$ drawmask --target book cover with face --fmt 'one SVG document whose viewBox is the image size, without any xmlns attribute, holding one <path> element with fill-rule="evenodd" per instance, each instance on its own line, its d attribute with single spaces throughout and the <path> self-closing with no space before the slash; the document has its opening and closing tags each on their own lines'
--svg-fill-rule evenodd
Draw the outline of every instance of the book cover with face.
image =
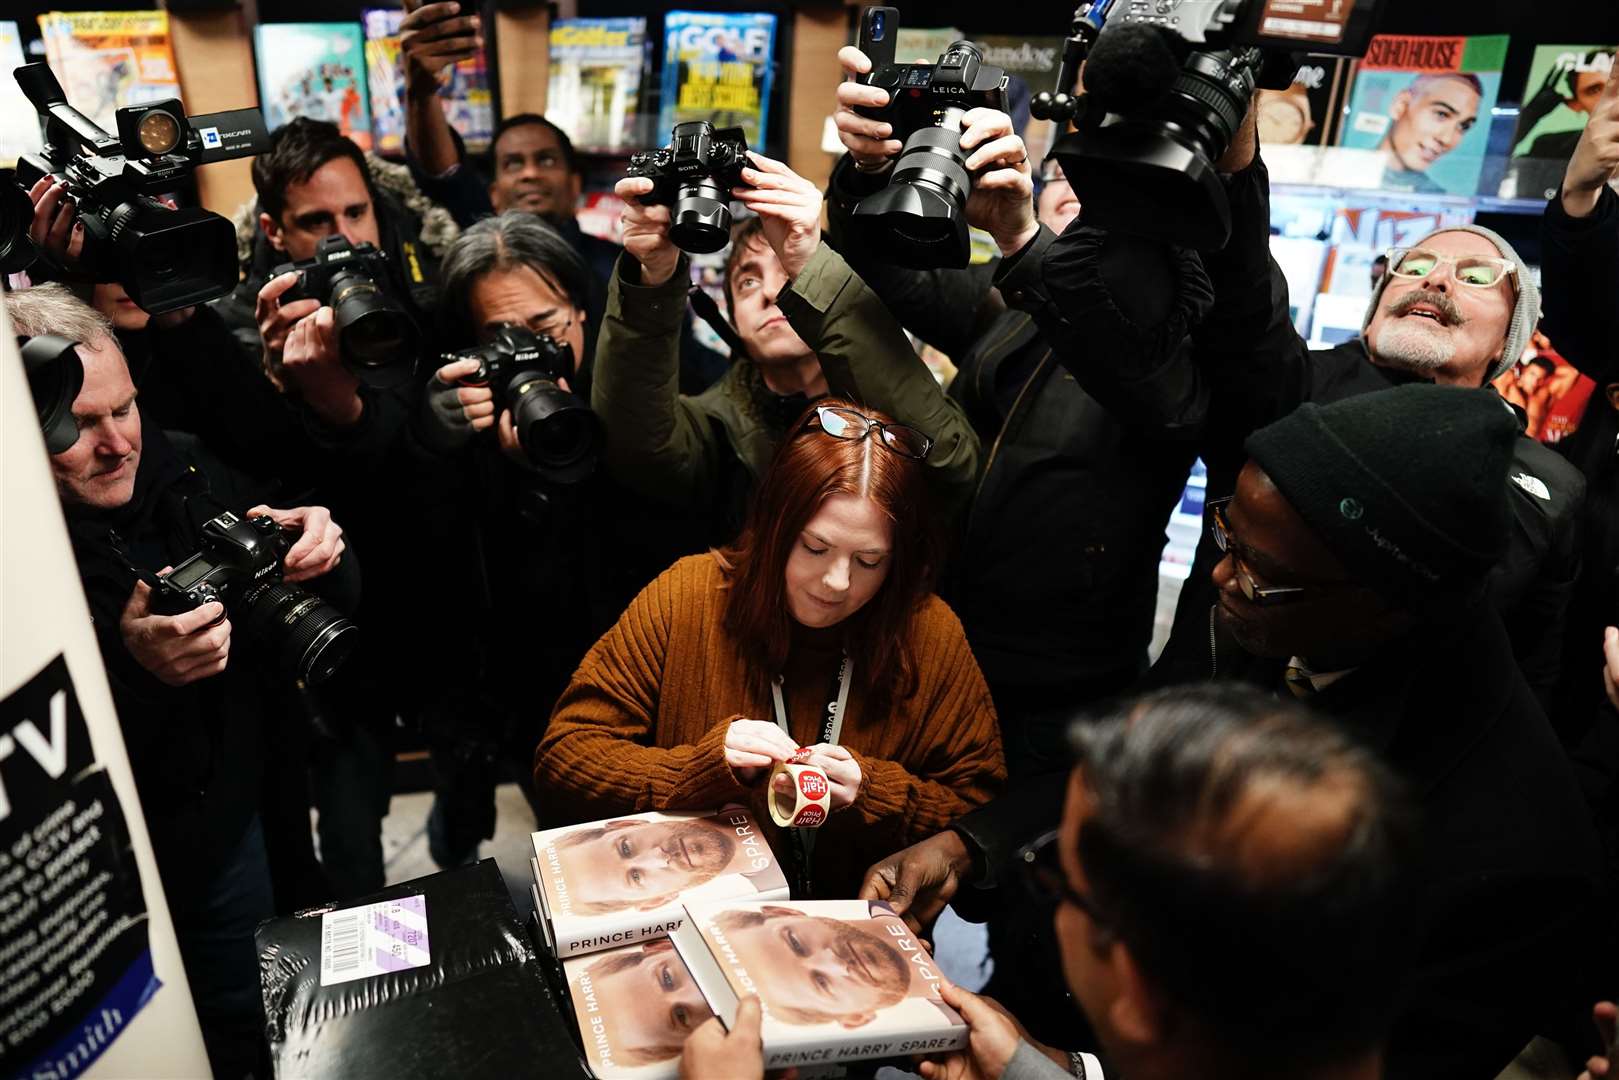
<svg viewBox="0 0 1619 1080">
<path fill-rule="evenodd" d="M 681 1051 L 686 1036 L 714 1014 L 669 939 L 664 936 L 564 961 L 563 971 L 581 1039 L 584 1056 L 593 1074 L 601 1080 L 668 1080 L 678 1075 Z"/>
<path fill-rule="evenodd" d="M 721 1016 L 734 1015 L 728 1003 L 749 993 L 759 998 L 763 1012 L 762 1033 L 769 1067 L 827 1064 L 895 1053 L 924 1053 L 965 1044 L 965 1021 L 940 998 L 941 974 L 923 943 L 884 902 L 853 901 L 723 902 L 688 907 L 693 926 L 683 931 L 678 943 L 683 950 L 696 930 L 708 951 L 730 994 L 715 1009 Z"/>
<path fill-rule="evenodd" d="M 559 955 L 565 958 L 670 932 L 682 920 L 682 903 L 702 899 L 787 897 L 786 877 L 749 813 L 740 807 L 708 812 L 647 812 L 533 834 L 543 899 Z"/>
<path fill-rule="evenodd" d="M 1507 171 L 1500 194 L 1508 198 L 1549 199 L 1558 192 L 1568 162 L 1612 74 L 1616 52 L 1612 44 L 1539 45 L 1535 49 L 1524 88 Z"/>
</svg>

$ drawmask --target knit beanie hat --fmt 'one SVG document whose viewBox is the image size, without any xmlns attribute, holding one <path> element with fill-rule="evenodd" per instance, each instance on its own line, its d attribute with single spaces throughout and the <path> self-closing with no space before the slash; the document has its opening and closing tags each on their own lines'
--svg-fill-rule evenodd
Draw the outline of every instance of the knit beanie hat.
<svg viewBox="0 0 1619 1080">
<path fill-rule="evenodd" d="M 1478 590 L 1504 549 L 1509 533 L 1508 473 L 1519 428 L 1509 407 L 1490 390 L 1416 383 L 1358 396 L 1324 406 L 1309 403 L 1249 437 L 1244 447 L 1289 502 L 1348 569 L 1355 581 L 1406 602 Z"/>
<path fill-rule="evenodd" d="M 1468 232 L 1484 237 L 1494 244 L 1503 258 L 1512 262 L 1518 270 L 1515 280 L 1517 288 L 1517 303 L 1511 315 L 1501 356 L 1488 371 L 1485 377 L 1486 384 L 1518 362 L 1539 323 L 1541 307 L 1539 290 L 1532 279 L 1527 265 L 1507 240 L 1493 230 L 1481 226 L 1468 224 L 1447 227 L 1436 230 L 1412 246 L 1419 247 L 1434 236 L 1446 232 Z M 1363 320 L 1362 337 L 1366 334 L 1392 276 L 1386 271 L 1374 288 Z M 1368 340 L 1366 344 L 1369 350 L 1372 343 Z"/>
</svg>

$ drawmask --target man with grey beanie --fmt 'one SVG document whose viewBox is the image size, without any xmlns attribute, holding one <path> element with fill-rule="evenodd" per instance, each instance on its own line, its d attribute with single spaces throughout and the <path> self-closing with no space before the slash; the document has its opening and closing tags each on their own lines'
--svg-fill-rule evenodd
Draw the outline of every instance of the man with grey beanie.
<svg viewBox="0 0 1619 1080">
<path fill-rule="evenodd" d="M 1038 322 L 1085 313 L 1078 325 L 1091 355 L 1111 362 L 1070 369 L 1083 386 L 1127 421 L 1150 431 L 1193 433 L 1208 470 L 1208 499 L 1231 495 L 1245 458 L 1245 437 L 1310 401 L 1324 404 L 1412 382 L 1479 388 L 1519 358 L 1538 321 L 1541 300 L 1527 268 L 1508 242 L 1488 229 L 1470 225 L 1445 228 L 1395 251 L 1368 305 L 1361 335 L 1332 349 L 1311 351 L 1292 324 L 1286 281 L 1270 254 L 1268 177 L 1250 116 L 1220 165 L 1231 207 L 1230 241 L 1220 251 L 1186 252 L 1154 239 L 1102 232 L 1079 220 L 1061 236 L 1005 259 L 996 280 L 1009 303 L 1033 312 Z M 1506 547 L 1489 576 L 1489 597 L 1506 624 L 1514 656 L 1536 694 L 1550 696 L 1558 679 L 1564 617 L 1579 568 L 1579 521 L 1586 488 L 1578 470 L 1543 445 L 1521 436 L 1513 441 L 1507 483 L 1511 524 Z M 1214 591 L 1208 575 L 1220 554 L 1205 540 L 1182 590 L 1172 633 L 1156 674 L 1194 677 L 1207 666 L 1208 630 Z M 1131 317 L 1145 296 L 1159 295 L 1168 306 L 1210 296 L 1214 303 L 1188 336 L 1165 334 L 1162 324 Z M 1423 452 L 1436 456 L 1450 452 L 1441 437 Z"/>
</svg>

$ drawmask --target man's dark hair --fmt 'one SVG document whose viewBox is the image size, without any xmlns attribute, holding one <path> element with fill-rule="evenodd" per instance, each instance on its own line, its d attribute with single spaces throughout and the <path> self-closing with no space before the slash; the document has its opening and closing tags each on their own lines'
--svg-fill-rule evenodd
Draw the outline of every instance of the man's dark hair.
<svg viewBox="0 0 1619 1080">
<path fill-rule="evenodd" d="M 1202 1026 L 1210 1051 L 1232 1076 L 1294 1076 L 1311 1067 L 1353 1059 L 1378 1046 L 1386 1035 L 1410 947 L 1409 896 L 1402 887 L 1416 854 L 1415 812 L 1402 784 L 1387 767 L 1337 728 L 1251 689 L 1189 686 L 1142 697 L 1101 721 L 1076 724 L 1072 735 L 1090 804 L 1079 838 L 1079 859 L 1104 931 L 1124 943 L 1148 982 Z M 1280 857 L 1253 834 L 1254 819 L 1300 808 L 1313 798 L 1318 835 L 1297 834 Z"/>
<path fill-rule="evenodd" d="M 440 263 L 441 308 L 448 328 L 466 331 L 471 289 L 478 279 L 492 272 L 528 267 L 580 309 L 587 308 L 590 288 L 590 274 L 577 252 L 554 227 L 536 215 L 522 211 L 510 211 L 480 220 L 459 235 Z"/>
<path fill-rule="evenodd" d="M 538 125 L 550 129 L 555 135 L 566 167 L 570 174 L 579 174 L 580 170 L 575 149 L 567 133 L 557 125 L 540 114 L 530 113 L 519 113 L 500 120 L 494 128 L 490 142 L 492 166 L 497 172 L 499 168 L 497 147 L 503 134 L 517 127 L 528 125 Z"/>
<path fill-rule="evenodd" d="M 253 159 L 251 169 L 252 179 L 261 209 L 279 224 L 285 207 L 285 192 L 290 185 L 306 183 L 315 172 L 333 160 L 347 158 L 354 162 L 374 198 L 373 180 L 363 151 L 333 123 L 299 116 L 276 129 L 269 137 L 269 149 Z"/>
<path fill-rule="evenodd" d="M 733 273 L 748 248 L 755 240 L 764 236 L 762 218 L 752 215 L 734 224 L 731 231 L 729 246 L 724 267 L 724 286 L 728 315 L 732 312 L 734 305 L 732 286 Z"/>
<path fill-rule="evenodd" d="M 1557 369 L 1555 363 L 1546 357 L 1537 355 L 1526 362 L 1526 366 L 1537 366 L 1542 368 L 1548 376 L 1554 375 Z"/>
</svg>

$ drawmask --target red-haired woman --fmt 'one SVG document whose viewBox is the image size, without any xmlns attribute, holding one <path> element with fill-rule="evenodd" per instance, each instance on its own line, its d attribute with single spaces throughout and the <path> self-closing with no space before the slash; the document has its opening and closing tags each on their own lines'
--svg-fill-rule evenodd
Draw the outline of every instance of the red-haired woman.
<svg viewBox="0 0 1619 1080">
<path fill-rule="evenodd" d="M 647 587 L 587 656 L 557 704 L 535 757 L 535 781 L 548 826 L 644 810 L 713 808 L 729 801 L 748 802 L 784 861 L 795 854 L 770 823 L 763 780 L 772 764 L 807 746 L 832 783 L 832 812 L 808 854 L 799 848 L 800 880 L 821 897 L 854 897 L 868 864 L 938 831 L 997 792 L 1005 774 L 997 721 L 988 691 L 956 616 L 930 590 L 938 528 L 927 509 L 923 460 L 931 443 L 924 434 L 842 401 L 823 398 L 779 449 L 734 547 L 680 560 Z"/>
</svg>

